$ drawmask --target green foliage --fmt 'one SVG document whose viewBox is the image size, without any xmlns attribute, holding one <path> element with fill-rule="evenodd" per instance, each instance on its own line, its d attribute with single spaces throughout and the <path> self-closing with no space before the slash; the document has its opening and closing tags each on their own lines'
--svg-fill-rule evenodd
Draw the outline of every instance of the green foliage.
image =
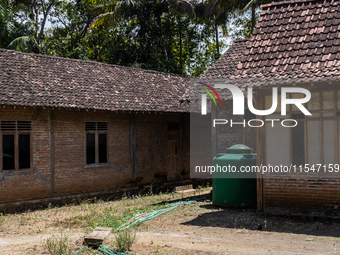
<svg viewBox="0 0 340 255">
<path fill-rule="evenodd" d="M 24 52 L 25 51 L 31 47 L 38 46 L 38 44 L 34 37 L 35 36 L 30 35 L 28 36 L 21 36 L 14 39 L 8 46 L 8 48 Z"/>
<path fill-rule="evenodd" d="M 204 45 L 215 32 L 209 25 L 205 26 L 205 20 L 200 17 L 194 20 L 193 4 L 185 1 L 178 5 L 171 1 L 147 0 L 142 2 L 129 0 L 116 1 L 91 1 L 82 0 L 74 2 L 65 1 L 56 8 L 52 15 L 54 19 L 53 28 L 49 30 L 45 38 L 43 53 L 59 56 L 93 60 L 106 63 L 176 73 L 184 75 L 200 75 L 216 58 L 215 48 L 211 47 L 205 48 Z M 202 5 L 196 7 L 202 9 Z M 205 49 L 203 54 L 201 49 Z"/>
<path fill-rule="evenodd" d="M 5 228 L 5 217 L 1 212 L 0 214 L 0 231 L 3 231 Z"/>
<path fill-rule="evenodd" d="M 153 195 L 153 191 L 152 187 L 153 189 L 153 184 L 151 184 L 149 189 L 146 195 L 148 196 L 152 196 Z"/>
<path fill-rule="evenodd" d="M 250 0 L 234 1 L 220 0 L 216 1 L 178 0 L 78 0 L 74 1 L 64 0 L 0 0 L 0 47 L 29 52 L 38 52 L 50 55 L 87 60 L 93 60 L 106 63 L 174 73 L 182 75 L 199 76 L 220 56 L 221 49 L 226 47 L 223 41 L 224 36 L 230 35 L 233 39 L 238 38 L 249 37 L 251 29 L 251 19 L 247 13 L 235 19 L 236 12 L 247 4 Z"/>
<path fill-rule="evenodd" d="M 46 248 L 48 252 L 48 254 L 53 255 L 64 255 L 73 254 L 73 252 L 70 246 L 70 241 L 68 237 L 62 234 L 59 236 L 53 236 L 47 239 L 45 245 Z"/>
<path fill-rule="evenodd" d="M 29 26 L 27 22 L 20 22 L 19 15 L 22 11 L 22 4 L 19 4 L 14 1 L 0 0 L 0 48 L 7 48 L 14 39 L 18 37 L 23 36 L 29 32 Z"/>
<path fill-rule="evenodd" d="M 231 20 L 231 21 L 228 25 L 229 29 L 231 30 L 230 37 L 232 40 L 239 39 L 249 38 L 251 36 L 252 28 L 251 12 L 250 10 L 239 16 L 238 16 Z M 258 19 L 260 10 L 261 9 L 257 8 L 255 13 L 256 17 L 256 21 Z"/>
<path fill-rule="evenodd" d="M 137 235 L 135 230 L 133 229 L 124 229 L 126 230 L 119 231 L 116 233 L 115 234 L 115 245 L 118 251 L 121 252 L 125 252 L 129 251 L 131 247 L 135 242 L 137 239 Z"/>
<path fill-rule="evenodd" d="M 95 227 L 112 227 L 113 229 L 117 229 L 127 222 L 137 214 L 147 213 L 164 208 L 169 204 L 166 203 L 164 204 L 154 204 L 148 205 L 144 207 L 139 208 L 127 209 L 124 211 L 122 216 L 120 217 L 114 215 L 114 208 L 110 207 L 106 207 L 102 210 L 97 210 L 96 206 L 92 205 L 89 209 L 90 209 L 91 213 L 85 216 L 84 220 L 84 224 L 88 229 L 92 231 Z"/>
</svg>

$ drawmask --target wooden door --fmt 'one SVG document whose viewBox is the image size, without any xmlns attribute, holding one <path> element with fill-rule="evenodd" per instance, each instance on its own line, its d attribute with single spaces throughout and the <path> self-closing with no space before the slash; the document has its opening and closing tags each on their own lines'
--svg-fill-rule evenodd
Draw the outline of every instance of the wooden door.
<svg viewBox="0 0 340 255">
<path fill-rule="evenodd" d="M 179 138 L 179 132 L 177 131 L 168 131 L 168 148 L 167 167 L 167 179 L 168 181 L 172 181 L 179 180 L 180 176 L 179 171 L 178 164 L 179 156 L 178 158 L 179 145 L 179 141 L 178 136 Z"/>
</svg>

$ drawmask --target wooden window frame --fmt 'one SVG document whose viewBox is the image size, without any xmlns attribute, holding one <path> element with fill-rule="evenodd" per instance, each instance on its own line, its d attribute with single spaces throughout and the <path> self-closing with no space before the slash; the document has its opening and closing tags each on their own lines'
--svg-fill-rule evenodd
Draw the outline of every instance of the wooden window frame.
<svg viewBox="0 0 340 255">
<path fill-rule="evenodd" d="M 308 164 L 309 160 L 308 159 L 308 149 L 307 126 L 308 121 L 319 121 L 319 130 L 320 142 L 319 140 L 320 146 L 320 164 L 324 165 L 324 155 L 323 138 L 324 120 L 334 120 L 334 127 L 335 149 L 335 164 L 339 164 L 339 157 L 338 153 L 339 149 L 338 134 L 338 122 L 340 119 L 337 115 L 337 112 L 340 111 L 337 106 L 337 94 L 340 90 L 334 89 L 327 89 L 323 90 L 311 90 L 310 93 L 318 93 L 319 101 L 319 110 L 310 110 L 311 114 L 319 114 L 319 117 L 311 117 L 305 116 L 303 118 L 295 120 L 303 122 L 304 126 L 304 135 L 305 137 L 304 142 L 305 164 Z M 333 92 L 333 96 L 334 108 L 332 109 L 323 109 L 324 105 L 323 92 Z M 291 104 L 288 113 L 290 116 L 296 112 L 292 111 L 292 107 Z M 323 115 L 326 113 L 329 113 L 332 112 L 334 116 L 329 117 Z M 292 154 L 292 145 L 290 149 Z M 292 158 L 291 156 L 291 164 L 292 162 Z M 292 144 L 292 139 L 290 143 Z"/>
<path fill-rule="evenodd" d="M 84 134 L 85 140 L 85 147 L 84 152 L 85 150 L 84 156 L 85 154 L 84 161 L 85 167 L 90 167 L 103 166 L 108 165 L 109 157 L 108 158 L 109 153 L 108 148 L 108 130 L 86 130 L 84 127 L 85 131 L 85 136 Z M 87 161 L 87 134 L 94 134 L 95 136 L 95 163 L 88 164 Z M 106 162 L 102 163 L 99 163 L 99 134 L 105 134 L 106 136 Z M 97 125 L 98 122 L 93 122 Z M 85 121 L 85 127 L 86 125 L 87 121 L 86 123 Z M 106 122 L 105 122 L 105 123 L 109 124 Z"/>
<path fill-rule="evenodd" d="M 5 172 L 22 171 L 27 170 L 31 170 L 33 169 L 33 165 L 32 140 L 32 131 L 17 131 L 19 130 L 13 131 L 2 131 L 0 128 L 0 157 L 1 161 L 0 166 L 0 171 L 1 173 Z M 14 169 L 8 169 L 4 170 L 3 167 L 3 135 L 14 135 L 14 155 L 15 159 L 14 160 Z M 29 135 L 30 137 L 30 152 L 29 150 L 30 156 L 30 167 L 28 168 L 19 168 L 19 135 Z M 12 120 L 0 120 L 3 121 L 14 121 Z"/>
<path fill-rule="evenodd" d="M 293 118 L 291 114 L 300 113 L 302 112 L 298 111 L 293 111 L 291 104 L 287 108 L 287 114 L 285 118 L 292 118 L 299 122 L 303 122 L 304 128 L 304 146 L 305 160 L 305 164 L 309 164 L 308 154 L 308 150 L 307 125 L 308 121 L 319 121 L 319 132 L 320 136 L 319 140 L 320 152 L 320 164 L 324 165 L 324 154 L 323 139 L 324 120 L 334 120 L 334 125 L 333 130 L 335 142 L 335 160 L 334 164 L 340 164 L 339 149 L 340 151 L 339 133 L 338 128 L 339 130 L 340 113 L 338 117 L 337 113 L 340 112 L 340 106 L 338 107 L 337 101 L 339 96 L 338 95 L 338 91 L 340 95 L 340 89 L 333 87 L 334 88 L 316 89 L 309 88 L 311 93 L 318 93 L 319 103 L 319 109 L 315 110 L 309 110 L 307 105 L 307 109 L 312 113 L 312 116 L 305 116 L 302 118 Z M 323 109 L 324 107 L 323 92 L 333 92 L 333 96 L 334 108 L 332 109 Z M 293 164 L 293 160 L 292 153 L 293 155 L 292 142 L 292 129 L 290 129 L 290 163 Z M 333 116 L 325 116 L 325 114 L 333 112 Z M 264 95 L 270 95 L 270 90 L 269 92 L 265 91 Z M 313 114 L 320 114 L 316 117 L 313 117 Z M 280 114 L 276 112 L 272 114 Z"/>
</svg>

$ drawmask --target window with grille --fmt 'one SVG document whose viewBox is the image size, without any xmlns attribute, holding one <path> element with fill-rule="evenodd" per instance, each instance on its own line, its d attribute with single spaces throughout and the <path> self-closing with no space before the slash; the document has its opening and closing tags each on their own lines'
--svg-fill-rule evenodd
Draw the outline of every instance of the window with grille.
<svg viewBox="0 0 340 255">
<path fill-rule="evenodd" d="M 1 133 L 2 155 L 2 170 L 12 170 L 27 169 L 31 168 L 31 133 L 31 121 L 1 121 L 0 124 Z"/>
<path fill-rule="evenodd" d="M 107 122 L 85 122 L 86 142 L 86 164 L 90 165 L 93 164 L 100 164 L 107 163 L 107 126 L 108 126 Z"/>
</svg>

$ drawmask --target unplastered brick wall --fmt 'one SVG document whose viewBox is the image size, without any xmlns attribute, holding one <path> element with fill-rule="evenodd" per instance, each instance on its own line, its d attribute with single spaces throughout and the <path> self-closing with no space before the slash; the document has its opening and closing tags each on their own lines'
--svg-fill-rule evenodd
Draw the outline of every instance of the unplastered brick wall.
<svg viewBox="0 0 340 255">
<path fill-rule="evenodd" d="M 0 110 L 0 120 L 32 120 L 31 142 L 32 164 L 32 169 L 12 171 L 7 170 L 0 173 L 0 190 L 1 194 L 0 203 L 37 199 L 63 195 L 112 190 L 123 187 L 130 187 L 153 183 L 167 182 L 167 144 L 168 134 L 167 126 L 168 122 L 179 122 L 181 127 L 181 158 L 182 162 L 180 171 L 184 172 L 180 179 L 189 179 L 189 114 L 175 113 L 137 113 L 81 110 L 26 108 L 9 106 Z M 85 161 L 86 141 L 85 122 L 108 122 L 107 137 L 108 163 L 104 165 L 86 166 Z M 137 172 L 132 171 L 130 153 L 130 113 L 135 115 L 136 124 Z M 54 181 L 52 181 L 51 166 L 51 157 L 54 153 Z M 54 145 L 51 151 L 51 131 L 53 131 Z"/>
<path fill-rule="evenodd" d="M 267 211 L 273 210 L 294 212 L 299 211 L 320 211 L 333 213 L 334 212 L 340 213 L 340 179 L 337 173 L 311 173 L 272 174 L 266 174 L 264 180 L 264 190 L 263 188 L 264 194 L 263 198 L 264 200 L 264 210 Z"/>
<path fill-rule="evenodd" d="M 181 114 L 173 113 L 126 113 L 82 111 L 84 112 L 61 110 L 56 112 L 54 121 L 55 151 L 55 190 L 56 194 L 64 194 L 108 190 L 121 187 L 138 186 L 153 183 L 166 182 L 167 166 L 167 138 L 168 133 L 167 126 L 168 122 L 179 122 L 181 118 Z M 85 166 L 84 158 L 85 150 L 85 139 L 84 122 L 108 122 L 108 164 L 104 166 Z M 130 114 L 134 114 L 136 121 L 136 145 L 137 165 L 134 172 L 131 167 L 130 148 Z M 183 147 L 188 147 L 189 144 L 187 140 Z"/>
<path fill-rule="evenodd" d="M 51 174 L 50 167 L 49 118 L 49 114 L 48 110 L 20 107 L 7 106 L 0 108 L 0 120 L 9 120 L 32 121 L 31 142 L 32 162 L 32 168 L 18 171 L 10 170 L 0 171 L 0 203 L 11 202 L 21 200 L 28 200 L 34 198 L 43 198 L 51 196 Z M 38 116 L 36 120 L 31 119 L 34 118 L 34 114 Z"/>
<path fill-rule="evenodd" d="M 55 110 L 53 119 L 55 152 L 55 194 L 67 194 L 105 190 L 126 186 L 128 181 L 131 177 L 130 161 L 129 156 L 129 127 L 128 114 L 124 113 L 115 113 L 103 111 L 87 111 L 67 110 L 64 109 L 60 110 Z M 108 154 L 108 163 L 104 165 L 86 165 L 85 159 L 86 141 L 85 122 L 108 122 L 107 136 Z"/>
</svg>

